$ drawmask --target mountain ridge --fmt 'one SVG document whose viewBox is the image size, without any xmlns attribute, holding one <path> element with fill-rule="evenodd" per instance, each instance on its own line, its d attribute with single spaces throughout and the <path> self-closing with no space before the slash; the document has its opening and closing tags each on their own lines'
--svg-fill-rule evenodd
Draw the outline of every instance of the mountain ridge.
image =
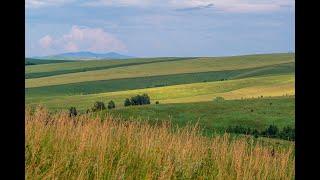
<svg viewBox="0 0 320 180">
<path fill-rule="evenodd" d="M 31 57 L 33 59 L 42 59 L 49 60 L 47 59 L 53 60 L 51 59 L 60 60 L 89 60 L 108 59 L 121 59 L 134 58 L 133 56 L 129 56 L 120 54 L 115 52 L 101 53 L 95 53 L 88 51 L 81 51 L 77 52 L 70 52 L 52 55 L 47 56 L 43 56 Z"/>
</svg>

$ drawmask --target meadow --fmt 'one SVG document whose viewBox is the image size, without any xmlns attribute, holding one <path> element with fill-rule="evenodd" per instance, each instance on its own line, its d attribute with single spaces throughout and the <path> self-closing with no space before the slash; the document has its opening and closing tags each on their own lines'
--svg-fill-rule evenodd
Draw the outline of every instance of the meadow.
<svg viewBox="0 0 320 180">
<path fill-rule="evenodd" d="M 283 54 L 268 54 L 224 57 L 172 58 L 142 58 L 115 60 L 94 60 L 43 64 L 26 66 L 26 76 L 30 76 L 26 81 L 26 105 L 35 107 L 40 104 L 45 106 L 51 111 L 67 111 L 71 106 L 75 107 L 79 113 L 83 113 L 90 109 L 96 101 L 101 101 L 107 104 L 111 99 L 116 103 L 116 109 L 103 111 L 101 115 L 112 114 L 127 120 L 133 118 L 137 120 L 147 120 L 152 123 L 158 120 L 169 119 L 176 125 L 183 126 L 190 122 L 194 125 L 197 121 L 201 127 L 211 134 L 218 130 L 224 131 L 229 125 L 240 125 L 260 130 L 274 123 L 280 128 L 287 126 L 294 127 L 294 76 L 295 70 L 294 53 Z M 146 93 L 151 97 L 151 105 L 136 107 L 124 107 L 124 100 L 133 96 Z M 214 102 L 215 97 L 222 97 L 226 100 L 222 102 Z M 44 77 L 31 77 L 42 75 Z M 156 105 L 155 101 L 161 103 Z"/>
<path fill-rule="evenodd" d="M 67 62 L 71 62 L 73 61 L 65 60 L 55 60 L 41 59 L 25 58 L 25 64 L 29 64 L 28 63 L 32 65 L 50 64 L 63 63 Z M 27 66 L 26 69 L 29 69 L 30 66 Z"/>
<path fill-rule="evenodd" d="M 152 88 L 138 89 L 132 90 L 111 92 L 82 95 L 74 95 L 50 96 L 48 93 L 47 96 L 26 96 L 26 104 L 41 104 L 45 105 L 50 109 L 66 109 L 72 106 L 76 107 L 80 110 L 84 111 L 88 108 L 90 108 L 95 101 L 102 101 L 107 102 L 111 100 L 115 101 L 118 107 L 123 106 L 124 99 L 137 94 L 147 93 L 151 98 L 153 103 L 158 100 L 161 104 L 172 103 L 176 103 L 199 102 L 210 101 L 217 97 L 223 97 L 226 99 L 236 99 L 257 97 L 266 96 L 273 96 L 294 95 L 294 76 L 290 75 L 280 75 L 264 76 L 239 79 L 224 81 L 204 82 L 169 86 Z"/>
<path fill-rule="evenodd" d="M 26 107 L 25 118 L 25 163 L 26 179 L 294 179 L 295 173 L 294 139 L 286 138 L 280 131 L 285 132 L 284 128 L 291 128 L 288 134 L 294 133 L 295 123 L 295 65 L 293 53 L 278 53 L 223 57 L 175 57 L 141 58 L 114 60 L 87 60 L 83 61 L 29 60 L 35 64 L 25 66 L 25 103 Z M 147 93 L 151 100 L 151 104 L 132 106 L 124 106 L 124 99 Z M 87 112 L 98 100 L 106 105 L 112 100 L 115 104 L 115 108 L 94 112 Z M 228 131 L 229 127 L 236 126 L 251 128 L 260 132 L 259 136 L 254 134 Z M 279 128 L 278 136 L 265 136 L 262 132 L 272 125 Z M 71 106 L 76 111 L 76 115 L 70 112 Z"/>
<path fill-rule="evenodd" d="M 153 123 L 160 121 L 169 120 L 174 124 L 182 127 L 188 124 L 198 124 L 207 133 L 212 134 L 214 131 L 221 132 L 225 131 L 226 127 L 238 125 L 262 130 L 273 124 L 280 128 L 290 126 L 294 126 L 295 114 L 295 102 L 294 97 L 280 97 L 275 98 L 264 98 L 258 99 L 258 98 L 242 100 L 229 100 L 205 102 L 171 104 L 156 104 L 144 106 L 140 106 L 120 108 L 100 113 L 103 114 L 110 114 L 116 117 L 120 117 L 127 120 L 133 119 L 136 121 L 147 121 Z"/>
<path fill-rule="evenodd" d="M 191 58 L 152 58 L 148 59 L 136 59 L 132 60 L 132 59 L 129 61 L 125 59 L 124 60 L 118 59 L 120 60 L 100 60 L 78 61 L 73 61 L 70 63 L 56 64 L 50 63 L 46 63 L 46 65 L 34 66 L 30 66 L 26 68 L 26 79 L 44 77 L 57 75 L 62 74 L 66 74 L 80 72 L 92 71 L 104 69 L 108 69 L 117 67 L 132 66 L 130 65 L 148 64 L 158 62 L 176 61 L 188 59 L 193 59 Z M 69 61 L 64 61 L 67 62 L 71 62 Z"/>
<path fill-rule="evenodd" d="M 294 63 L 283 63 L 285 64 L 280 64 L 255 68 L 243 69 L 237 70 L 215 71 L 206 72 L 198 73 L 188 73 L 169 75 L 153 76 L 133 78 L 126 78 L 110 80 L 91 81 L 48 86 L 30 88 L 26 88 L 25 92 L 28 97 L 44 96 L 71 95 L 79 95 L 94 94 L 98 93 L 109 92 L 138 89 L 166 86 L 183 84 L 187 84 L 199 82 L 204 82 L 223 81 L 227 80 L 245 78 L 257 76 L 268 75 L 276 75 L 289 74 L 294 73 Z"/>
<path fill-rule="evenodd" d="M 173 61 L 152 63 L 111 68 L 109 69 L 95 70 L 84 72 L 70 73 L 64 74 L 45 77 L 26 79 L 26 88 L 38 87 L 73 83 L 82 82 L 104 80 L 139 77 L 145 77 L 161 75 L 168 75 L 186 73 L 190 73 L 214 71 L 233 70 L 250 68 L 261 67 L 271 65 L 294 62 L 293 58 L 293 54 L 281 54 L 279 55 L 254 55 L 242 57 L 207 58 L 186 59 L 177 61 Z"/>
<path fill-rule="evenodd" d="M 137 121 L 123 121 L 110 115 L 103 119 L 99 118 L 93 119 L 87 115 L 71 117 L 66 113 L 49 113 L 46 109 L 38 108 L 34 112 L 26 108 L 25 125 L 26 138 L 25 149 L 25 163 L 26 179 L 294 179 L 295 169 L 294 143 L 290 142 L 260 139 L 245 136 L 233 137 L 227 134 L 208 137 L 203 137 L 198 126 L 187 126 L 173 130 L 170 121 L 155 125 Z"/>
</svg>

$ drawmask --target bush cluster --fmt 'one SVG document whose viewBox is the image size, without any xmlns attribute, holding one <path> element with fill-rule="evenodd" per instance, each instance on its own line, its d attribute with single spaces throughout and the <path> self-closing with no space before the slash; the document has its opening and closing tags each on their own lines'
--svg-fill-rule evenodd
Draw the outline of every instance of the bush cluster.
<svg viewBox="0 0 320 180">
<path fill-rule="evenodd" d="M 259 136 L 263 137 L 278 138 L 293 141 L 295 140 L 295 128 L 289 127 L 285 127 L 280 131 L 278 127 L 274 125 L 271 125 L 264 130 L 263 131 L 259 131 L 256 129 L 248 127 L 245 127 L 237 125 L 238 126 L 229 126 L 226 130 L 226 132 L 231 133 L 241 134 L 252 135 L 256 137 L 260 137 Z"/>
<path fill-rule="evenodd" d="M 69 110 L 69 117 L 72 117 L 77 116 L 78 112 L 77 114 L 77 111 L 75 107 L 71 107 Z"/>
<path fill-rule="evenodd" d="M 124 102 L 124 106 L 128 106 L 133 105 L 131 106 L 137 105 L 141 105 L 150 104 L 150 97 L 146 94 L 141 94 L 143 95 L 138 95 L 134 96 L 129 99 L 130 98 L 126 98 Z"/>
<path fill-rule="evenodd" d="M 108 109 L 114 109 L 115 108 L 115 104 L 113 100 L 109 101 L 108 105 Z"/>
<path fill-rule="evenodd" d="M 96 101 L 91 109 L 93 112 L 100 111 L 106 109 L 104 102 L 100 101 Z"/>
<path fill-rule="evenodd" d="M 106 109 L 106 107 L 104 103 L 105 102 L 100 101 L 96 101 L 91 109 L 87 109 L 86 113 L 87 111 L 87 113 L 92 112 L 94 112 L 101 111 Z M 116 106 L 114 101 L 112 100 L 108 102 L 107 108 L 110 109 L 114 109 Z"/>
<path fill-rule="evenodd" d="M 217 97 L 213 100 L 215 101 L 219 101 L 218 102 L 226 100 L 222 97 Z"/>
</svg>

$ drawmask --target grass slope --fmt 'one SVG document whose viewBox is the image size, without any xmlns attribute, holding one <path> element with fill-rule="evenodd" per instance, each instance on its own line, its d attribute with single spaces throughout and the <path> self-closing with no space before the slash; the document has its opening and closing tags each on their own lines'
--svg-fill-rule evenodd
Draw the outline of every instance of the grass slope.
<svg viewBox="0 0 320 180">
<path fill-rule="evenodd" d="M 163 124 L 155 127 L 145 123 L 131 122 L 124 122 L 119 119 L 109 117 L 101 123 L 98 119 L 91 119 L 85 116 L 71 118 L 65 114 L 56 114 L 52 115 L 40 110 L 33 114 L 26 112 L 25 124 L 25 161 L 26 179 L 240 179 L 294 179 L 295 173 L 294 143 L 289 143 L 282 145 L 275 143 L 268 143 L 248 137 L 233 138 L 228 135 L 211 137 L 211 138 L 201 136 L 197 128 L 192 126 L 177 130 L 173 133 L 170 124 Z"/>
<path fill-rule="evenodd" d="M 209 133 L 215 130 L 225 130 L 225 128 L 231 125 L 233 126 L 238 125 L 254 128 L 261 130 L 265 129 L 268 126 L 274 124 L 281 128 L 286 126 L 290 126 L 294 127 L 295 117 L 295 98 L 291 97 L 283 97 L 279 98 L 266 98 L 237 100 L 231 100 L 204 102 L 173 104 L 164 104 L 128 107 L 115 109 L 107 112 L 115 116 L 120 116 L 124 119 L 148 120 L 152 122 L 155 122 L 159 120 L 169 120 L 174 124 L 185 126 L 188 122 L 194 124 L 198 122 L 201 127 L 206 129 Z"/>
<path fill-rule="evenodd" d="M 66 74 L 32 79 L 26 79 L 26 88 L 46 86 L 81 82 L 90 81 L 105 80 L 126 78 L 141 77 L 161 75 L 165 75 L 186 73 L 190 73 L 214 71 L 233 70 L 251 68 L 261 67 L 265 66 L 285 63 L 289 63 L 294 61 L 294 54 L 273 54 L 269 55 L 261 55 L 241 56 L 217 58 L 200 58 L 188 60 L 184 60 L 168 62 L 161 62 L 149 64 L 135 65 L 125 67 L 121 67 L 109 69 L 91 71 Z"/>
<path fill-rule="evenodd" d="M 26 88 L 25 92 L 27 97 L 47 96 L 68 95 L 91 94 L 106 92 L 120 91 L 127 90 L 140 89 L 152 87 L 168 86 L 173 85 L 193 83 L 200 82 L 207 82 L 231 79 L 235 79 L 249 77 L 265 75 L 281 74 L 294 73 L 294 63 L 287 63 L 283 64 L 262 67 L 260 68 L 254 68 L 237 70 L 223 71 L 218 71 L 198 73 L 191 73 L 171 75 L 156 76 L 133 78 L 119 79 L 111 80 L 93 81 L 67 84 L 50 86 L 39 87 L 33 88 Z"/>
<path fill-rule="evenodd" d="M 27 79 L 44 77 L 57 75 L 81 72 L 100 70 L 133 65 L 146 64 L 158 62 L 176 61 L 188 59 L 193 59 L 191 58 L 152 58 L 148 59 L 143 59 L 109 60 L 94 60 L 69 63 L 59 64 L 54 64 L 38 66 L 27 67 L 26 69 L 26 73 L 25 78 Z"/>
<path fill-rule="evenodd" d="M 32 66 L 40 65 L 49 64 L 63 63 L 70 62 L 75 62 L 77 61 L 63 60 L 55 60 L 39 59 L 25 58 L 25 63 L 28 64 L 26 63 L 32 64 Z M 26 69 L 30 69 L 31 66 L 27 66 Z"/>
<path fill-rule="evenodd" d="M 225 81 L 207 82 L 187 84 L 162 87 L 141 89 L 133 90 L 104 93 L 84 95 L 62 96 L 32 97 L 26 96 L 26 104 L 36 104 L 40 103 L 46 105 L 51 109 L 65 109 L 74 106 L 81 110 L 85 110 L 90 107 L 97 100 L 106 102 L 110 100 L 114 100 L 118 106 L 122 106 L 125 98 L 133 96 L 137 94 L 148 93 L 150 96 L 153 102 L 157 100 L 161 103 L 177 103 L 190 102 L 209 101 L 218 96 L 224 97 L 227 99 L 235 99 L 255 97 L 263 95 L 264 96 L 281 96 L 285 94 L 294 95 L 294 74 L 289 74 L 287 75 L 279 75 L 260 77 L 256 77 L 232 80 Z"/>
</svg>

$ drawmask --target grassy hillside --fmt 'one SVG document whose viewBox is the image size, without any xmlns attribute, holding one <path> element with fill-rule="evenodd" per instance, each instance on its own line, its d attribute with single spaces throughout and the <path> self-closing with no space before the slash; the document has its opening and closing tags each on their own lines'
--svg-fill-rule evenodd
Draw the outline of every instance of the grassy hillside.
<svg viewBox="0 0 320 180">
<path fill-rule="evenodd" d="M 71 118 L 66 114 L 49 114 L 44 110 L 38 110 L 33 114 L 26 112 L 25 125 L 26 138 L 25 147 L 25 161 L 26 179 L 236 179 L 240 177 L 246 179 L 294 179 L 295 171 L 294 143 L 282 143 L 270 141 L 266 142 L 248 137 L 233 138 L 228 135 L 216 136 L 210 138 L 201 136 L 199 130 L 194 126 L 176 129 L 173 133 L 173 129 L 168 122 L 155 127 L 145 123 L 134 122 L 125 122 L 113 117 L 108 117 L 102 122 L 97 119 L 91 119 L 87 116 Z"/>
<path fill-rule="evenodd" d="M 52 64 L 61 63 L 70 62 L 74 62 L 76 61 L 62 60 L 53 60 L 41 59 L 25 58 L 25 64 L 29 64 L 33 66 L 37 65 Z M 27 66 L 26 69 L 28 69 L 32 66 Z"/>
<path fill-rule="evenodd" d="M 295 70 L 294 54 L 287 54 L 270 54 L 209 58 L 204 57 L 198 58 L 149 58 L 121 60 L 68 62 L 26 66 L 26 105 L 34 106 L 40 104 L 46 106 L 50 111 L 65 110 L 73 106 L 81 113 L 92 107 L 95 101 L 102 101 L 106 104 L 111 100 L 115 101 L 117 108 L 109 112 L 113 115 L 120 116 L 124 119 L 144 120 L 149 119 L 151 123 L 157 120 L 170 120 L 175 125 L 185 125 L 189 122 L 194 123 L 199 120 L 199 124 L 210 134 L 215 130 L 224 131 L 229 125 L 241 125 L 261 130 L 272 124 L 276 125 L 280 128 L 287 126 L 294 126 L 294 98 L 295 90 L 294 86 L 295 80 L 294 74 Z M 123 107 L 124 100 L 133 96 L 146 93 L 151 97 L 152 105 L 137 107 Z M 217 97 L 224 97 L 228 101 L 218 102 L 212 101 Z M 155 105 L 155 101 L 159 101 L 160 105 Z"/>
<path fill-rule="evenodd" d="M 30 97 L 45 96 L 69 95 L 90 94 L 128 90 L 148 88 L 153 87 L 168 86 L 173 85 L 193 83 L 200 82 L 208 82 L 224 80 L 236 79 L 248 77 L 267 75 L 278 75 L 283 74 L 294 73 L 294 63 L 286 63 L 284 64 L 274 65 L 255 68 L 237 70 L 219 71 L 208 72 L 198 73 L 190 73 L 170 75 L 155 76 L 134 78 L 130 78 L 110 80 L 94 81 L 74 83 L 59 85 L 48 86 L 31 88 L 26 88 L 26 96 Z"/>
<path fill-rule="evenodd" d="M 108 69 L 118 67 L 129 66 L 133 65 L 146 64 L 158 62 L 176 61 L 188 59 L 193 59 L 191 58 L 150 58 L 148 59 L 135 59 L 113 60 L 96 60 L 80 61 L 68 63 L 58 64 L 50 64 L 35 66 L 30 66 L 26 67 L 26 77 L 27 79 L 31 78 L 35 78 L 51 76 L 62 74 L 91 71 L 104 69 Z"/>
<path fill-rule="evenodd" d="M 234 70 L 250 68 L 254 68 L 278 64 L 294 62 L 294 54 L 281 54 L 276 55 L 258 55 L 229 57 L 215 58 L 200 58 L 183 60 L 175 61 L 161 62 L 120 67 L 115 68 L 82 72 L 65 74 L 31 79 L 26 79 L 26 88 L 47 86 L 54 85 L 82 82 L 104 80 L 118 79 L 122 78 L 145 77 L 161 75 L 165 75 L 187 73 L 205 72 L 212 71 Z"/>
<path fill-rule="evenodd" d="M 226 127 L 231 126 L 239 125 L 262 130 L 268 126 L 273 124 L 280 128 L 287 126 L 294 126 L 295 114 L 295 99 L 292 97 L 283 97 L 279 98 L 261 98 L 241 100 L 212 101 L 208 102 L 183 103 L 177 104 L 161 104 L 146 106 L 140 106 L 120 108 L 109 111 L 104 111 L 116 116 L 120 116 L 124 119 L 147 120 L 153 122 L 160 120 L 169 120 L 174 124 L 182 125 L 199 123 L 200 127 L 206 129 L 209 133 L 215 130 L 225 130 Z"/>
<path fill-rule="evenodd" d="M 139 94 L 148 93 L 154 103 L 157 99 L 161 103 L 175 103 L 192 102 L 209 101 L 218 96 L 224 97 L 227 99 L 235 99 L 257 97 L 262 95 L 265 96 L 281 96 L 286 94 L 290 95 L 294 95 L 294 76 L 291 74 L 287 75 L 282 75 L 264 76 L 224 81 L 208 82 L 186 84 L 162 87 L 132 90 L 103 93 L 84 95 L 62 96 L 31 97 L 26 96 L 26 104 L 43 104 L 47 106 L 51 109 L 65 109 L 75 105 L 79 110 L 84 110 L 92 106 L 95 101 L 101 100 L 106 102 L 110 100 L 114 100 L 118 106 L 122 106 L 124 99 Z"/>
</svg>

